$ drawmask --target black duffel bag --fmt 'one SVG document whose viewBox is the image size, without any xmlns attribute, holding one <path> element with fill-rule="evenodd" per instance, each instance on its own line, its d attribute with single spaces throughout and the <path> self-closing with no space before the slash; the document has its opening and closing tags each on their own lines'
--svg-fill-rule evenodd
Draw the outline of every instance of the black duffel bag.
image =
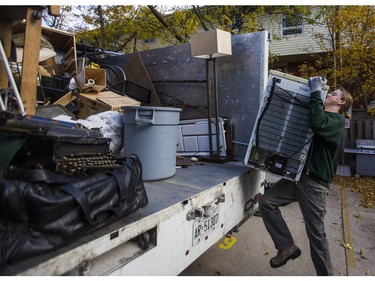
<svg viewBox="0 0 375 281">
<path fill-rule="evenodd" d="M 88 233 L 120 218 L 126 216 L 147 205 L 148 201 L 142 178 L 142 167 L 139 159 L 135 154 L 125 158 L 121 167 L 109 172 L 98 173 L 90 176 L 67 176 L 46 170 L 13 170 L 7 175 L 7 179 L 0 175 L 0 273 L 5 271 L 8 266 L 19 261 L 59 248 Z M 18 179 L 8 179 L 14 176 Z M 22 175 L 23 179 L 18 178 Z"/>
</svg>

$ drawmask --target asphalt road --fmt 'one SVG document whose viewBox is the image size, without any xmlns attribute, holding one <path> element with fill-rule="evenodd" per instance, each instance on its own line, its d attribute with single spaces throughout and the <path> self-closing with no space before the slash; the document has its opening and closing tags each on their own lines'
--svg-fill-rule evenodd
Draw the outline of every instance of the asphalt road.
<svg viewBox="0 0 375 281">
<path fill-rule="evenodd" d="M 296 245 L 300 247 L 302 254 L 298 259 L 292 260 L 282 267 L 276 269 L 270 268 L 269 261 L 277 252 L 261 218 L 255 216 L 251 218 L 239 228 L 239 232 L 232 235 L 236 241 L 232 247 L 225 250 L 220 248 L 220 244 L 224 244 L 224 238 L 219 241 L 179 275 L 184 276 L 312 276 L 316 275 L 310 256 L 308 241 L 301 212 L 297 202 L 281 208 L 286 221 L 294 237 Z M 327 212 L 325 224 L 330 247 L 335 276 L 360 276 L 375 275 L 375 209 L 364 208 L 360 203 L 360 194 L 346 189 L 341 191 L 338 185 L 332 185 L 327 200 Z"/>
</svg>

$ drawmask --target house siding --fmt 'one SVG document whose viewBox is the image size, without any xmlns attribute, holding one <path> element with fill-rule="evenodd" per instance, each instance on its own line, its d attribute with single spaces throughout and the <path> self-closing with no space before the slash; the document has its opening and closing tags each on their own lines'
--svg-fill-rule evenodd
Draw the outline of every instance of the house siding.
<svg viewBox="0 0 375 281">
<path fill-rule="evenodd" d="M 140 50 L 144 50 L 160 48 L 164 47 L 167 45 L 163 45 L 162 41 L 158 38 L 154 38 L 156 39 L 152 42 L 148 43 L 144 43 L 143 40 L 137 40 L 137 45 Z"/>
</svg>

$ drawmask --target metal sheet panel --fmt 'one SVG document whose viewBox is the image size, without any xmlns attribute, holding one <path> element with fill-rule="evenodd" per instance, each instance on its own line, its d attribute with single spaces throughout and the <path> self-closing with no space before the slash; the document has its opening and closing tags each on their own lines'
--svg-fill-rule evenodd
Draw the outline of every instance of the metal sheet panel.
<svg viewBox="0 0 375 281">
<path fill-rule="evenodd" d="M 234 159 L 242 161 L 245 155 L 248 142 L 250 138 L 258 110 L 262 93 L 267 80 L 268 66 L 268 35 L 266 31 L 232 36 L 232 55 L 224 57 L 217 58 L 219 107 L 219 116 L 228 119 L 232 126 L 234 143 L 233 148 Z M 182 107 L 181 119 L 192 119 L 207 118 L 207 93 L 205 59 L 196 58 L 191 56 L 191 43 L 138 52 L 145 68 L 158 94 L 162 106 Z M 104 64 L 115 64 L 121 66 L 128 64 L 133 54 L 117 56 L 100 61 Z"/>
</svg>

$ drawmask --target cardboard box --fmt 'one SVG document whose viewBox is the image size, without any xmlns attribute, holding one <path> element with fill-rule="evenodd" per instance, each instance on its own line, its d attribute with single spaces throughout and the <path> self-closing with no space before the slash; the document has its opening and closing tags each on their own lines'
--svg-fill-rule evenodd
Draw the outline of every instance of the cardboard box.
<svg viewBox="0 0 375 281">
<path fill-rule="evenodd" d="M 81 92 L 99 92 L 103 90 L 106 86 L 106 73 L 105 69 L 89 68 L 83 68 L 79 73 L 77 77 L 77 83 Z"/>
<path fill-rule="evenodd" d="M 58 54 L 54 57 L 56 65 L 49 67 L 50 68 L 58 68 L 58 73 L 50 73 L 53 75 L 58 75 L 62 73 L 67 72 L 74 77 L 78 74 L 77 69 L 76 43 L 74 34 L 59 30 L 44 26 L 42 26 L 42 34 L 48 41 L 53 47 L 54 51 Z M 20 33 L 24 33 L 27 26 L 23 23 L 19 23 L 14 26 L 12 30 L 14 35 Z"/>
<path fill-rule="evenodd" d="M 55 64 L 57 65 L 39 65 L 39 68 L 46 71 L 52 76 L 56 76 L 63 75 L 65 69 L 64 65 L 60 64 Z M 44 75 L 47 76 L 49 75 Z"/>
<path fill-rule="evenodd" d="M 95 114 L 102 112 L 111 110 L 113 111 L 122 112 L 122 106 L 140 106 L 141 103 L 129 97 L 120 95 L 115 93 L 111 91 L 107 91 L 103 92 L 95 93 L 97 92 L 84 93 L 80 93 L 78 103 L 77 101 L 77 106 L 79 109 L 77 113 L 77 118 L 83 119 Z"/>
</svg>

